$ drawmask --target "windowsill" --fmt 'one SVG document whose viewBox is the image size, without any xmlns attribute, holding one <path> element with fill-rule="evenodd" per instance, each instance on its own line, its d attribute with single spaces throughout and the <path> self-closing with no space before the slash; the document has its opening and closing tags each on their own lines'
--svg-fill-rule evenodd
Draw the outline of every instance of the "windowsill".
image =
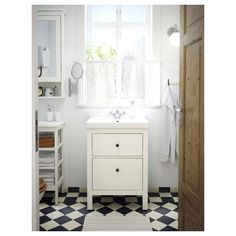
<svg viewBox="0 0 236 236">
<path fill-rule="evenodd" d="M 75 107 L 83 109 L 131 109 L 131 107 L 129 106 L 100 106 L 84 105 L 78 105 Z M 162 105 L 158 105 L 156 106 L 140 106 L 134 108 L 136 109 L 157 109 L 162 107 Z"/>
</svg>

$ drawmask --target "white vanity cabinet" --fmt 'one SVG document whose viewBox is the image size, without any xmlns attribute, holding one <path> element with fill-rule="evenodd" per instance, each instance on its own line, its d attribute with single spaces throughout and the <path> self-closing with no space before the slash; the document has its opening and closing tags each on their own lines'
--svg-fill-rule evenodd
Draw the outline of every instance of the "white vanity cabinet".
<svg viewBox="0 0 236 236">
<path fill-rule="evenodd" d="M 102 123 L 101 128 L 99 128 L 99 119 L 92 118 L 87 121 L 87 198 L 88 204 L 87 206 L 90 211 L 93 207 L 92 200 L 94 195 L 142 195 L 143 199 L 143 210 L 147 209 L 148 205 L 148 121 L 144 119 L 136 123 L 134 119 L 132 125 L 121 120 L 107 123 Z"/>
<path fill-rule="evenodd" d="M 37 22 L 36 26 L 37 36 L 37 50 L 38 60 L 37 60 L 39 96 L 40 99 L 57 98 L 64 98 L 64 57 L 65 59 L 64 50 L 64 10 L 48 10 L 44 9 L 37 11 Z"/>
</svg>

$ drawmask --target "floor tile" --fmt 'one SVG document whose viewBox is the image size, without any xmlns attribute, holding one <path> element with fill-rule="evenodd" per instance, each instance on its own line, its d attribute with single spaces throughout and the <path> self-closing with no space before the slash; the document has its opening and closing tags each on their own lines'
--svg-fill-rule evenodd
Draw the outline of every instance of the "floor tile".
<svg viewBox="0 0 236 236">
<path fill-rule="evenodd" d="M 54 228 L 53 228 L 50 230 L 48 231 L 69 231 L 67 229 L 62 226 L 58 226 Z"/>
<path fill-rule="evenodd" d="M 109 213 L 113 211 L 113 210 L 107 207 L 105 207 L 98 209 L 99 210 L 96 210 L 102 214 L 104 214 L 104 215 Z"/>
<path fill-rule="evenodd" d="M 178 193 L 176 192 L 171 192 L 172 197 L 178 197 Z"/>
<path fill-rule="evenodd" d="M 51 218 L 50 218 L 45 215 L 44 215 L 40 217 L 40 224 L 43 224 L 49 221 L 51 221 Z"/>
<path fill-rule="evenodd" d="M 71 221 L 70 221 L 64 224 L 61 225 L 68 230 L 70 230 L 70 231 L 82 225 L 79 224 L 79 223 L 73 220 Z"/>
<path fill-rule="evenodd" d="M 76 199 L 79 195 L 79 193 L 77 192 L 68 192 L 66 196 L 67 197 L 76 197 Z"/>
<path fill-rule="evenodd" d="M 122 205 L 123 205 L 127 202 L 125 202 L 125 197 L 121 196 L 117 196 L 115 197 L 114 197 L 113 201 Z"/>
<path fill-rule="evenodd" d="M 93 209 L 96 210 L 100 209 L 100 208 L 104 207 L 104 205 L 100 203 L 97 202 L 93 204 Z"/>
<path fill-rule="evenodd" d="M 68 192 L 63 192 L 65 193 L 59 193 L 59 197 L 66 197 L 67 193 Z"/>
<path fill-rule="evenodd" d="M 136 203 L 133 202 L 128 204 L 124 207 L 126 207 L 132 210 L 136 210 L 136 209 L 140 208 L 140 205 Z"/>
<path fill-rule="evenodd" d="M 168 225 L 176 229 L 178 229 L 178 220 L 175 221 Z"/>
<path fill-rule="evenodd" d="M 129 203 L 130 202 L 137 202 L 138 200 L 138 198 L 136 197 L 125 197 L 125 202 Z"/>
<path fill-rule="evenodd" d="M 158 202 L 156 203 L 161 202 L 162 202 L 162 201 L 161 197 L 149 197 L 150 202 Z"/>
<path fill-rule="evenodd" d="M 163 204 L 171 202 L 171 203 L 175 203 L 173 197 L 162 197 L 162 200 Z"/>
<path fill-rule="evenodd" d="M 65 207 L 67 208 L 60 209 L 59 211 L 64 214 L 68 214 L 74 211 L 74 209 L 70 207 Z"/>
<path fill-rule="evenodd" d="M 53 220 L 50 221 L 49 221 L 45 223 L 41 224 L 41 228 L 42 227 L 46 230 L 48 231 L 60 225 Z"/>
<path fill-rule="evenodd" d="M 82 208 L 86 207 L 86 205 L 82 203 L 78 202 L 69 206 L 75 210 L 78 210 Z"/>
<path fill-rule="evenodd" d="M 152 222 L 151 223 L 152 228 L 159 231 L 168 225 L 161 223 L 163 222 L 155 221 L 154 221 Z"/>
<path fill-rule="evenodd" d="M 170 210 L 162 207 L 160 207 L 155 210 L 155 211 L 161 214 L 163 214 L 163 215 L 168 213 L 169 211 L 170 213 Z"/>
<path fill-rule="evenodd" d="M 178 203 L 178 197 L 173 197 L 174 201 L 174 202 Z"/>
<path fill-rule="evenodd" d="M 73 211 L 75 212 L 72 212 L 66 215 L 68 217 L 74 220 L 75 219 L 80 217 L 84 215 L 83 214 L 77 211 Z"/>
<path fill-rule="evenodd" d="M 82 203 L 87 202 L 87 197 L 78 197 L 76 201 L 77 202 L 81 202 Z"/>
<path fill-rule="evenodd" d="M 148 203 L 148 209 L 154 210 L 158 208 L 159 207 L 161 207 L 159 205 L 151 202 L 152 203 Z"/>
<path fill-rule="evenodd" d="M 177 213 L 175 211 L 171 211 L 165 215 L 171 218 L 177 220 L 178 218 L 178 213 Z"/>
<path fill-rule="evenodd" d="M 55 211 L 49 214 L 47 214 L 48 217 L 52 219 L 55 219 L 60 217 L 64 215 L 62 213 L 58 211 Z"/>
<path fill-rule="evenodd" d="M 58 197 L 58 201 L 59 203 L 63 203 L 65 201 L 66 197 Z M 55 203 L 55 198 L 54 199 L 53 197 L 52 202 Z"/>
<path fill-rule="evenodd" d="M 109 208 L 113 210 L 116 210 L 122 207 L 123 207 L 123 206 L 115 202 L 113 203 L 112 203 L 106 206 Z"/>
<path fill-rule="evenodd" d="M 87 215 L 101 215 L 99 216 L 103 215 L 104 215 L 104 214 L 97 211 L 90 211 L 90 213 L 89 211 Z M 86 217 L 86 216 L 85 215 L 85 217 Z"/>
<path fill-rule="evenodd" d="M 117 211 L 113 211 L 107 214 L 105 215 L 108 216 L 123 216 L 123 214 Z M 128 213 L 127 215 L 131 214 L 132 213 Z M 139 213 L 136 214 L 141 215 Z M 132 212 L 133 212 L 133 211 L 132 210 Z"/>
<path fill-rule="evenodd" d="M 177 229 L 170 226 L 167 226 L 163 228 L 159 231 L 177 231 Z"/>
<path fill-rule="evenodd" d="M 150 209 L 144 210 L 143 211 L 142 205 L 139 206 L 141 207 L 135 210 L 136 211 L 140 213 L 140 214 L 145 215 L 149 213 L 150 212 L 152 211 Z"/>
<path fill-rule="evenodd" d="M 173 196 L 169 193 L 171 192 L 160 192 L 160 197 L 171 197 Z"/>
<path fill-rule="evenodd" d="M 71 218 L 68 217 L 64 215 L 56 219 L 54 219 L 54 221 L 61 225 L 70 221 L 71 221 Z"/>
<path fill-rule="evenodd" d="M 80 192 L 79 195 L 79 197 L 87 197 L 87 192 Z"/>
<path fill-rule="evenodd" d="M 64 208 L 69 206 L 61 202 L 57 205 L 52 205 L 51 207 L 55 209 L 55 210 L 59 210 Z"/>
<path fill-rule="evenodd" d="M 112 203 L 113 201 L 113 197 L 101 197 L 101 202 L 104 203 L 102 202 Z"/>
<path fill-rule="evenodd" d="M 44 197 L 48 198 L 53 197 L 55 196 L 55 192 L 52 191 L 48 191 L 44 193 Z"/>
<path fill-rule="evenodd" d="M 77 197 L 66 197 L 65 201 L 64 199 L 64 204 L 68 205 L 72 205 L 76 203 L 77 201 Z"/>
<path fill-rule="evenodd" d="M 174 204 L 170 203 L 167 203 L 163 205 L 161 206 L 170 210 L 173 210 L 177 208 L 178 207 Z"/>
<path fill-rule="evenodd" d="M 158 220 L 158 221 L 163 223 L 167 225 L 168 225 L 174 222 L 175 220 L 165 215 L 165 216 L 160 217 Z"/>
<path fill-rule="evenodd" d="M 40 203 L 39 208 L 40 210 L 46 208 L 50 206 L 48 204 L 43 202 L 44 203 Z"/>
<path fill-rule="evenodd" d="M 157 212 L 153 211 L 150 212 L 146 214 L 146 215 L 151 218 L 155 220 L 156 220 L 163 216 L 163 215 Z"/>
<path fill-rule="evenodd" d="M 44 214 L 48 214 L 55 211 L 55 209 L 51 207 L 47 207 L 43 209 L 40 211 Z"/>
<path fill-rule="evenodd" d="M 160 197 L 159 192 L 151 192 L 147 195 L 150 197 Z"/>
<path fill-rule="evenodd" d="M 70 231 L 82 231 L 83 227 L 84 226 L 80 226 L 78 227 L 77 227 Z"/>
<path fill-rule="evenodd" d="M 119 208 L 117 211 L 122 214 L 125 215 L 132 211 L 132 210 L 126 207 L 121 207 L 123 208 Z"/>
<path fill-rule="evenodd" d="M 85 224 L 84 223 L 85 217 L 84 215 L 82 216 L 75 219 L 73 219 L 81 225 Z"/>
</svg>

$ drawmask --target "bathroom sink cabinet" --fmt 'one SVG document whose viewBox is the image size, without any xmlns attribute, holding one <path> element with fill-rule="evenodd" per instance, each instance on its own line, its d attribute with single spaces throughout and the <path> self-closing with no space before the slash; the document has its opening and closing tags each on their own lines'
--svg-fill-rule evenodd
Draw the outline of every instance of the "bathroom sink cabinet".
<svg viewBox="0 0 236 236">
<path fill-rule="evenodd" d="M 39 99 L 64 98 L 65 94 L 64 89 L 64 79 L 65 75 L 64 68 L 64 60 L 65 56 L 64 51 L 64 10 L 51 10 L 43 9 L 37 11 L 37 42 L 38 66 L 38 79 L 39 95 Z M 53 92 L 48 93 L 49 89 Z"/>
<path fill-rule="evenodd" d="M 53 182 L 45 177 L 46 184 L 47 182 L 47 187 L 46 191 L 55 191 L 55 205 L 59 204 L 58 203 L 58 195 L 60 188 L 62 193 L 64 190 L 63 184 L 64 176 L 64 136 L 64 129 L 65 123 L 64 121 L 60 122 L 54 122 L 40 121 L 38 128 L 39 135 L 50 135 L 54 138 L 51 146 L 47 145 L 47 147 L 39 147 L 39 175 L 43 178 L 43 176 L 53 176 Z M 44 160 L 49 159 L 54 160 L 49 162 Z M 43 143 L 51 143 L 47 142 L 40 142 Z"/>
<path fill-rule="evenodd" d="M 93 196 L 98 195 L 142 195 L 143 210 L 148 209 L 148 131 L 147 124 L 140 128 L 140 126 L 129 128 L 120 128 L 118 126 L 111 128 L 97 128 L 100 126 L 94 123 L 94 127 L 88 120 L 87 125 L 87 202 L 88 211 L 93 208 Z"/>
</svg>

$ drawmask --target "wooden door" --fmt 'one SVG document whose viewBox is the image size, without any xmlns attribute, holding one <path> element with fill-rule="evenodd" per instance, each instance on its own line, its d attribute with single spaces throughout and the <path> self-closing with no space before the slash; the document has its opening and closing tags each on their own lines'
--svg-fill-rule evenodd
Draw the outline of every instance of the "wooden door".
<svg viewBox="0 0 236 236">
<path fill-rule="evenodd" d="M 180 16 L 181 20 L 180 25 L 181 40 L 180 51 L 180 103 L 183 109 L 180 127 L 180 150 L 179 173 L 179 230 L 196 231 L 204 230 L 204 6 L 192 6 L 181 6 Z"/>
</svg>

